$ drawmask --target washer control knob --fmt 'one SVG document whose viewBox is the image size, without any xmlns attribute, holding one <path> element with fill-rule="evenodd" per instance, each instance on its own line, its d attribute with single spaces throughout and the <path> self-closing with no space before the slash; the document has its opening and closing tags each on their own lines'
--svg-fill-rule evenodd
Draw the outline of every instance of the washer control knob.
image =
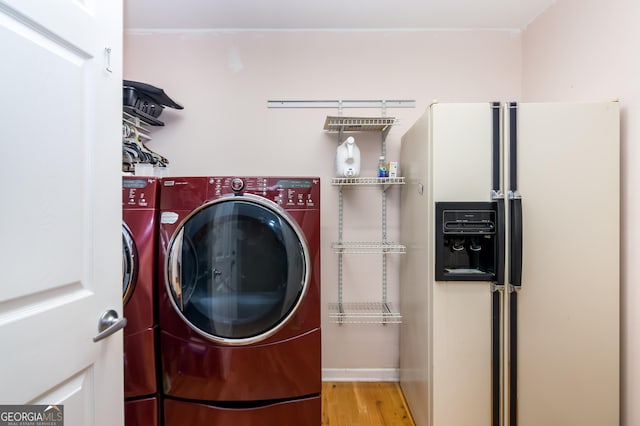
<svg viewBox="0 0 640 426">
<path fill-rule="evenodd" d="M 231 189 L 236 192 L 237 192 L 241 191 L 244 187 L 244 183 L 242 179 L 238 178 L 233 178 L 231 182 Z"/>
</svg>

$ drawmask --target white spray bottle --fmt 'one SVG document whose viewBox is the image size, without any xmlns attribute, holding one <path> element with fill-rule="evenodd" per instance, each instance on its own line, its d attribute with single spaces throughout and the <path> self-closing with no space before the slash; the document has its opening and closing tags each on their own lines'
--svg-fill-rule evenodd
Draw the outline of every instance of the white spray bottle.
<svg viewBox="0 0 640 426">
<path fill-rule="evenodd" d="M 338 146 L 336 156 L 336 173 L 337 177 L 345 177 L 350 178 L 359 176 L 360 172 L 360 151 L 358 147 L 355 143 L 355 137 L 349 136 L 343 143 Z"/>
</svg>

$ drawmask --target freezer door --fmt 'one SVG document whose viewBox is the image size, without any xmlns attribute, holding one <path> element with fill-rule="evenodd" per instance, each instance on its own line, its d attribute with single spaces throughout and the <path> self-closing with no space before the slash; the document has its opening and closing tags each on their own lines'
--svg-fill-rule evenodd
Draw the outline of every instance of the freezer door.
<svg viewBox="0 0 640 426">
<path fill-rule="evenodd" d="M 491 278 L 481 281 L 434 281 L 431 274 L 429 286 L 431 290 L 430 310 L 431 398 L 431 426 L 491 426 L 491 391 L 492 379 L 491 368 L 492 332 L 491 327 L 492 305 Z M 430 137 L 429 186 L 432 192 L 431 212 L 435 212 L 436 202 L 489 202 L 492 185 L 492 104 L 488 102 L 475 104 L 436 104 L 431 108 Z M 431 235 L 429 243 L 432 248 L 435 244 L 433 233 L 435 220 L 428 225 Z M 435 261 L 435 255 L 431 255 L 429 262 Z M 434 272 L 432 263 L 430 272 Z"/>
<path fill-rule="evenodd" d="M 434 104 L 407 132 L 402 139 L 400 160 L 407 183 L 401 189 L 401 239 L 410 249 L 401 257 L 400 274 L 400 295 L 403 318 L 400 331 L 400 381 L 416 424 L 422 426 L 491 426 L 491 410 L 491 308 L 492 300 L 491 283 L 487 281 L 435 281 L 435 202 L 489 202 L 492 179 L 492 119 L 490 103 L 477 104 Z"/>
</svg>

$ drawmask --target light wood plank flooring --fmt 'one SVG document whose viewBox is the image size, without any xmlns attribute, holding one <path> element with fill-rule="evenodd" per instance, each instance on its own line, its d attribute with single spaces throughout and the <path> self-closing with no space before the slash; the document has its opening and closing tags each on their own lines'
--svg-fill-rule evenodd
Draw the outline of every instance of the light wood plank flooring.
<svg viewBox="0 0 640 426">
<path fill-rule="evenodd" d="M 390 382 L 323 382 L 322 393 L 322 426 L 414 426 L 408 407 L 398 384 Z"/>
</svg>

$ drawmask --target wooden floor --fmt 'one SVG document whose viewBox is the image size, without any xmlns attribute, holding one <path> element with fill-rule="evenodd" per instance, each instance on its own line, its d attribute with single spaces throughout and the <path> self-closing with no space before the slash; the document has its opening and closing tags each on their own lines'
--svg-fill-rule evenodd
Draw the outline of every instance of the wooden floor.
<svg viewBox="0 0 640 426">
<path fill-rule="evenodd" d="M 322 395 L 322 426 L 414 426 L 408 407 L 398 384 L 390 382 L 323 382 Z"/>
</svg>

